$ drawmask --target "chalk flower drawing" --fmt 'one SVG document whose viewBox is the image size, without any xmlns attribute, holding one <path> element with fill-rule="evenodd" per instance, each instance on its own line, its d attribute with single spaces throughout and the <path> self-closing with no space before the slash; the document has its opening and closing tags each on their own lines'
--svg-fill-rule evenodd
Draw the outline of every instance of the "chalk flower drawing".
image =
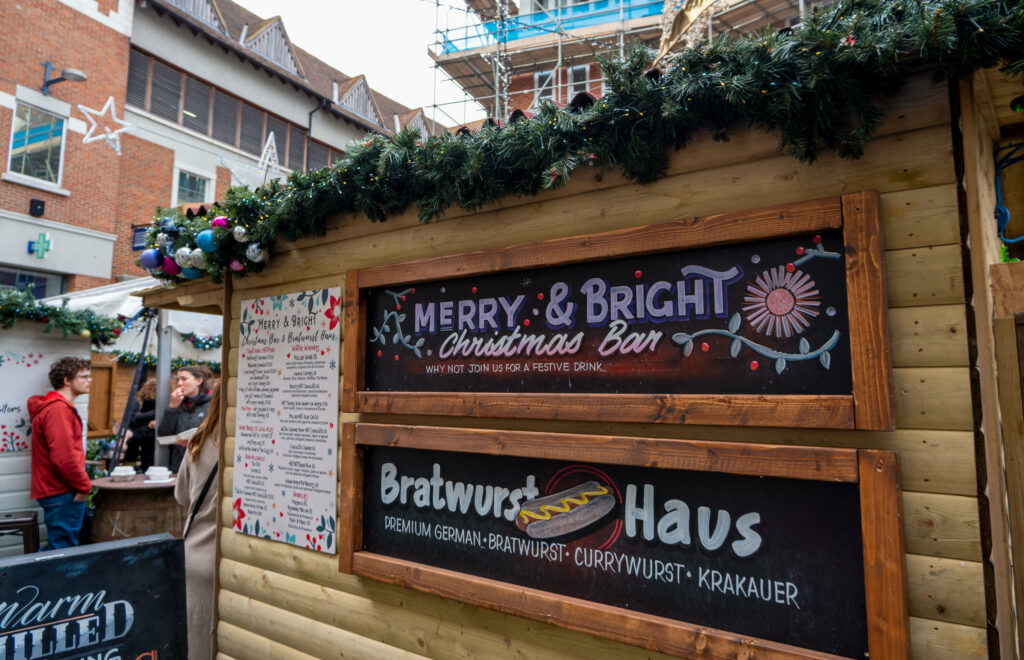
<svg viewBox="0 0 1024 660">
<path fill-rule="evenodd" d="M 817 317 L 821 302 L 818 298 L 820 294 L 810 276 L 800 271 L 788 272 L 784 265 L 767 270 L 757 277 L 754 282 L 748 284 L 743 309 L 750 324 L 757 333 L 788 338 L 801 333 L 810 326 L 811 319 Z"/>
<path fill-rule="evenodd" d="M 338 325 L 341 315 L 340 297 L 330 296 L 329 305 L 325 312 L 325 316 L 330 320 L 330 325 L 329 329 L 332 330 Z"/>
</svg>

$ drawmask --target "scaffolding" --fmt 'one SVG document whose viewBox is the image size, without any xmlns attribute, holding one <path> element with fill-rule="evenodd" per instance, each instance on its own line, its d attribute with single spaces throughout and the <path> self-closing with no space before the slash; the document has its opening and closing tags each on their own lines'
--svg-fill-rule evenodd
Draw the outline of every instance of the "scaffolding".
<svg viewBox="0 0 1024 660">
<path fill-rule="evenodd" d="M 591 64 L 599 53 L 611 51 L 622 53 L 626 45 L 637 40 L 656 50 L 663 33 L 663 12 L 679 7 L 685 0 L 524 0 L 524 7 L 517 6 L 513 0 L 464 0 L 465 7 L 446 6 L 465 15 L 464 24 L 453 27 L 435 24 L 434 41 L 428 51 L 434 62 L 435 98 L 432 106 L 433 120 L 457 126 L 466 123 L 453 116 L 452 106 L 473 104 L 490 117 L 505 120 L 512 111 L 515 97 L 531 99 L 528 109 L 533 109 L 540 99 L 550 99 L 559 105 L 567 103 L 578 89 L 595 90 L 597 81 L 570 79 L 569 72 Z M 688 30 L 683 44 L 713 39 L 725 33 L 783 29 L 797 25 L 811 4 L 809 0 L 716 0 Z M 464 100 L 438 103 L 436 91 L 438 75 L 445 75 L 464 91 Z M 829 5 L 836 0 L 818 0 L 817 5 Z M 440 8 L 442 0 L 432 0 Z"/>
</svg>

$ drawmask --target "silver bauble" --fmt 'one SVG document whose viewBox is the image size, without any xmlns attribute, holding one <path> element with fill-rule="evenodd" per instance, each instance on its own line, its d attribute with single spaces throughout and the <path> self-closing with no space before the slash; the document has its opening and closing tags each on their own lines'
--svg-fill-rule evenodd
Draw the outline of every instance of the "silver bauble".
<svg viewBox="0 0 1024 660">
<path fill-rule="evenodd" d="M 258 243 L 251 243 L 246 250 L 246 258 L 253 262 L 258 263 L 264 261 L 267 256 L 266 250 Z"/>
<path fill-rule="evenodd" d="M 192 250 L 187 247 L 182 247 L 177 250 L 174 255 L 174 259 L 177 264 L 182 267 L 187 267 L 191 265 L 191 258 Z"/>
<path fill-rule="evenodd" d="M 236 225 L 232 231 L 234 239 L 239 242 L 246 242 L 250 240 L 249 230 L 244 225 Z"/>
<path fill-rule="evenodd" d="M 156 241 L 157 245 L 162 247 L 166 245 L 169 238 L 167 234 L 161 232 L 156 235 Z"/>
<path fill-rule="evenodd" d="M 190 257 L 191 265 L 198 269 L 204 269 L 206 265 L 206 257 L 204 251 L 197 249 L 192 252 Z"/>
</svg>

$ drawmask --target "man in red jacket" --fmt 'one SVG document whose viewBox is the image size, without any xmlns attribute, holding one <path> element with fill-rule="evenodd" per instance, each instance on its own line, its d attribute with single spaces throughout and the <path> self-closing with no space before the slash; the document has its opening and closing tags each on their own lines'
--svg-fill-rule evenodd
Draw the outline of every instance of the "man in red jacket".
<svg viewBox="0 0 1024 660">
<path fill-rule="evenodd" d="M 77 546 L 79 533 L 83 523 L 86 504 L 92 485 L 86 472 L 82 421 L 72 403 L 76 397 L 88 393 L 91 385 L 90 362 L 82 358 L 64 357 L 54 362 L 49 371 L 50 384 L 55 389 L 44 396 L 33 396 L 28 401 L 28 411 L 32 419 L 31 486 L 30 494 L 43 509 L 48 538 L 47 550 Z"/>
</svg>

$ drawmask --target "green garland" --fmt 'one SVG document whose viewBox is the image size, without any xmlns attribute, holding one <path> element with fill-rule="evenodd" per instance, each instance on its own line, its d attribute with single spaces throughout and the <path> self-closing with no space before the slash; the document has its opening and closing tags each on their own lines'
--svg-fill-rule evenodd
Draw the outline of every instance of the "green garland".
<svg viewBox="0 0 1024 660">
<path fill-rule="evenodd" d="M 201 350 L 212 350 L 222 347 L 222 335 L 208 336 L 198 335 L 191 333 L 179 333 L 182 339 L 190 344 L 194 347 Z"/>
<path fill-rule="evenodd" d="M 185 366 L 199 365 L 208 367 L 215 372 L 220 372 L 221 367 L 221 363 L 217 361 L 208 361 L 174 357 L 171 361 L 171 370 L 175 371 Z M 113 350 L 106 353 L 106 355 L 113 357 L 119 362 L 125 364 L 137 364 L 139 360 L 139 352 L 134 352 Z M 155 356 L 148 354 L 144 358 L 144 363 L 146 367 L 153 368 L 157 368 L 157 360 Z"/>
<path fill-rule="evenodd" d="M 665 175 L 669 147 L 681 149 L 698 134 L 709 131 L 723 143 L 734 128 L 752 127 L 780 134 L 780 150 L 808 163 L 827 151 L 857 159 L 883 120 L 882 99 L 899 91 L 909 64 L 935 64 L 951 79 L 970 77 L 976 70 L 1000 65 L 1010 75 L 1024 74 L 1024 8 L 1019 0 L 846 0 L 811 12 L 797 32 L 730 37 L 679 52 L 664 73 L 651 73 L 652 51 L 635 45 L 620 59 L 600 58 L 611 92 L 588 108 L 572 109 L 543 104 L 537 117 L 500 127 L 490 123 L 474 134 L 421 138 L 417 130 L 404 130 L 390 139 L 375 134 L 351 146 L 344 160 L 320 171 L 292 173 L 285 184 L 276 180 L 256 190 L 229 189 L 224 206 L 196 218 L 168 212 L 149 230 L 147 244 L 161 260 L 181 248 L 196 249 L 196 235 L 222 215 L 227 225 L 213 228 L 214 246 L 186 276 L 210 275 L 218 282 L 228 268 L 238 273 L 259 272 L 266 264 L 266 246 L 272 242 L 325 234 L 328 219 L 338 214 L 361 213 L 378 222 L 417 206 L 421 222 L 436 220 L 451 206 L 472 210 L 507 197 L 529 195 L 565 185 L 578 167 L 618 168 L 628 179 L 647 184 Z M 154 275 L 171 280 L 181 279 L 155 268 Z M 245 227 L 240 241 L 233 234 L 236 227 Z M 159 240 L 161 226 L 172 229 Z"/>
<path fill-rule="evenodd" d="M 45 323 L 44 333 L 56 329 L 62 330 L 64 336 L 75 335 L 91 339 L 93 344 L 101 346 L 115 341 L 122 331 L 124 324 L 121 320 L 98 315 L 90 310 L 70 310 L 66 306 L 58 307 L 40 304 L 29 292 L 12 289 L 0 290 L 0 328 L 9 329 L 17 322 L 27 320 Z"/>
</svg>

